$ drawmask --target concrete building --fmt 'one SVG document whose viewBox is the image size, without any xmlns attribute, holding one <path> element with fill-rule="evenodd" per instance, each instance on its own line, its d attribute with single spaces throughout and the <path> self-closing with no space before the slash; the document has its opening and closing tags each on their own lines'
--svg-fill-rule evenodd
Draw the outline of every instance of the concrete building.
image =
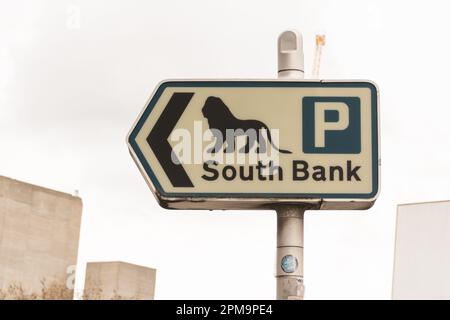
<svg viewBox="0 0 450 320">
<path fill-rule="evenodd" d="M 398 206 L 397 218 L 392 295 L 392 299 L 450 299 L 450 201 L 441 201 L 436 202 L 405 204 Z"/>
<path fill-rule="evenodd" d="M 0 176 L 0 289 L 4 290 L 12 283 L 20 284 L 26 293 L 40 293 L 42 286 L 41 282 L 44 278 L 47 284 L 56 283 L 63 285 L 70 283 L 73 277 L 73 269 L 77 262 L 78 247 L 82 208 L 82 200 L 78 197 Z"/>
<path fill-rule="evenodd" d="M 144 300 L 150 300 L 154 299 L 156 275 L 156 269 L 136 265 L 122 262 L 92 262 L 87 264 L 84 290 L 85 294 L 84 298 L 90 300 L 100 300 L 121 299 Z"/>
</svg>

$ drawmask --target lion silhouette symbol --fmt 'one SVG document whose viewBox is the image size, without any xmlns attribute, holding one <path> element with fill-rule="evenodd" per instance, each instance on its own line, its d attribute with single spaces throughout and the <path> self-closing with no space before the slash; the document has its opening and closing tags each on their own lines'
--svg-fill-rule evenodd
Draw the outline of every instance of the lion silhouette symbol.
<svg viewBox="0 0 450 320">
<path fill-rule="evenodd" d="M 216 139 L 215 144 L 208 152 L 211 153 L 215 153 L 219 151 L 225 142 L 227 146 L 224 152 L 234 152 L 235 148 L 235 140 L 237 136 L 246 136 L 246 145 L 239 150 L 240 153 L 248 153 L 255 143 L 257 143 L 256 153 L 262 153 L 266 151 L 266 142 L 262 134 L 263 129 L 266 133 L 268 141 L 272 147 L 281 153 L 288 154 L 292 153 L 291 151 L 280 149 L 272 142 L 271 134 L 267 125 L 260 121 L 251 119 L 247 120 L 237 119 L 230 110 L 220 98 L 212 96 L 209 96 L 206 100 L 204 105 L 202 108 L 202 114 L 207 120 L 210 129 Z M 229 129 L 233 130 L 232 138 L 226 133 Z"/>
</svg>

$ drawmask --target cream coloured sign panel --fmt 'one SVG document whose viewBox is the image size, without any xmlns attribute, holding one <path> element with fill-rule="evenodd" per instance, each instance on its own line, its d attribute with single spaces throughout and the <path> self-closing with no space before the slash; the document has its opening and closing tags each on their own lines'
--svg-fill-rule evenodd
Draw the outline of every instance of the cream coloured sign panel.
<svg viewBox="0 0 450 320">
<path fill-rule="evenodd" d="M 362 209 L 370 207 L 376 198 L 379 184 L 378 123 L 378 91 L 373 83 L 365 81 L 331 82 L 319 81 L 217 81 L 167 81 L 160 84 L 139 117 L 128 137 L 129 149 L 144 176 L 162 205 L 170 208 L 196 208 L 203 209 L 252 208 L 280 202 L 301 202 L 310 203 L 322 208 Z"/>
</svg>

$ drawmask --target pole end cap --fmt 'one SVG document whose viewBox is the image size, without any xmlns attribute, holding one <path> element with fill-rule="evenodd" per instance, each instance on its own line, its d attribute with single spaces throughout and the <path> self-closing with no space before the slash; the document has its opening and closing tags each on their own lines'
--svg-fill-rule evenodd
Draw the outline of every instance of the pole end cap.
<svg viewBox="0 0 450 320">
<path fill-rule="evenodd" d="M 287 71 L 291 70 L 304 72 L 304 65 L 303 42 L 302 35 L 298 31 L 292 30 L 287 30 L 280 34 L 278 38 L 278 72 Z"/>
</svg>

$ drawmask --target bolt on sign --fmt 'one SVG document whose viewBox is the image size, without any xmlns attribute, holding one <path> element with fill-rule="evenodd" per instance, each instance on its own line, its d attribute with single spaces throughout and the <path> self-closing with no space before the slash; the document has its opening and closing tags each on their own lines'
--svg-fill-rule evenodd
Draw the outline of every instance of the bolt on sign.
<svg viewBox="0 0 450 320">
<path fill-rule="evenodd" d="M 229 80 L 199 81 L 195 80 L 181 81 L 163 81 L 156 89 L 138 118 L 127 139 L 129 150 L 161 206 L 176 209 L 272 209 L 274 205 L 282 203 L 307 204 L 316 209 L 366 209 L 372 206 L 379 191 L 378 89 L 374 83 L 367 81 L 291 81 L 277 80 L 245 81 Z"/>
</svg>

